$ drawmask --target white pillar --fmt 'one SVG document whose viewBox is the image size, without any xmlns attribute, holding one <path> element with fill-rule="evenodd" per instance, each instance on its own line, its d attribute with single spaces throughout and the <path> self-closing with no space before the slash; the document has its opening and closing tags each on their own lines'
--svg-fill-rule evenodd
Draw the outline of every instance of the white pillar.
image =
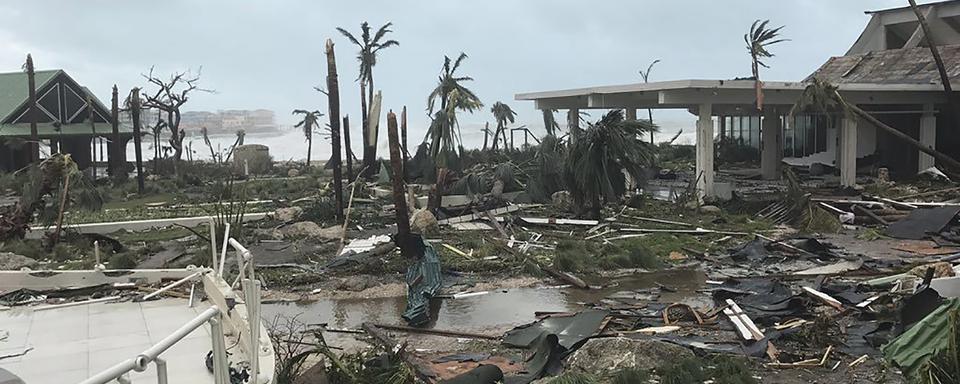
<svg viewBox="0 0 960 384">
<path fill-rule="evenodd" d="M 763 118 L 761 132 L 761 175 L 764 180 L 778 180 L 780 177 L 782 158 L 782 152 L 783 133 L 781 119 L 780 115 L 772 108 L 768 108 L 765 112 Z"/>
<path fill-rule="evenodd" d="M 925 104 L 924 111 L 920 118 L 919 139 L 918 141 L 925 146 L 932 148 L 936 148 L 936 116 L 934 113 L 932 104 Z M 935 165 L 935 158 L 922 152 L 919 152 L 918 163 L 918 171 L 923 171 Z"/>
<path fill-rule="evenodd" d="M 840 171 L 840 182 L 842 186 L 855 186 L 856 182 L 857 139 L 857 122 L 856 118 L 843 117 L 840 135 L 839 151 L 840 153 L 839 163 Z"/>
<path fill-rule="evenodd" d="M 701 104 L 699 107 L 699 118 L 697 124 L 696 157 L 696 171 L 697 183 L 698 197 L 701 198 L 709 196 L 713 196 L 714 176 L 714 139 L 712 115 L 712 104 Z"/>
</svg>

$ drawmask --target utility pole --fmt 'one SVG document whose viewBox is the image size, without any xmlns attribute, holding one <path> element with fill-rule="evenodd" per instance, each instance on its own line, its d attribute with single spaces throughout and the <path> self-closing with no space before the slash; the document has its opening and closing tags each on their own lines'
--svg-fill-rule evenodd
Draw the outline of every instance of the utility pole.
<svg viewBox="0 0 960 384">
<path fill-rule="evenodd" d="M 135 157 L 138 188 L 138 193 L 142 195 L 145 190 L 142 161 L 141 138 L 140 100 L 139 97 L 140 88 L 132 88 L 129 104 L 133 126 L 133 137 L 135 148 Z"/>
</svg>

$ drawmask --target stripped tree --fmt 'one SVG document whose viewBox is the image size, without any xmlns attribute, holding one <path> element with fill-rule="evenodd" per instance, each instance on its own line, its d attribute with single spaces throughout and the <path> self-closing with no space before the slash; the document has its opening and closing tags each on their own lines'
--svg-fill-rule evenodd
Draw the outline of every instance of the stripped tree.
<svg viewBox="0 0 960 384">
<path fill-rule="evenodd" d="M 639 73 L 644 81 L 644 83 L 648 83 L 650 74 L 652 69 L 654 65 L 661 61 L 657 59 L 650 63 L 646 70 L 639 70 Z M 648 120 L 653 124 L 652 113 L 652 109 L 648 108 Z M 650 143 L 654 145 L 654 136 L 652 130 L 650 133 Z"/>
<path fill-rule="evenodd" d="M 24 67 L 25 72 L 26 70 L 28 81 L 28 93 L 30 133 L 30 141 L 29 146 L 31 161 L 34 162 L 39 161 L 39 137 L 37 125 L 37 103 L 35 79 L 35 69 L 32 56 L 28 53 Z"/>
<path fill-rule="evenodd" d="M 325 49 L 327 61 L 327 78 L 328 100 L 329 124 L 332 152 L 331 164 L 333 168 L 333 180 L 336 205 L 336 218 L 341 224 L 344 220 L 343 210 L 344 206 L 342 191 L 341 156 L 340 145 L 340 113 L 338 76 L 334 48 L 334 44 L 331 39 L 327 39 Z"/>
<path fill-rule="evenodd" d="M 762 83 L 760 79 L 759 72 L 760 67 L 769 68 L 769 66 L 762 60 L 775 56 L 766 49 L 770 46 L 781 42 L 788 41 L 788 39 L 779 39 L 779 32 L 784 26 L 771 29 L 767 28 L 768 20 L 761 21 L 760 19 L 754 21 L 749 32 L 743 36 L 751 59 L 753 79 L 755 83 L 756 99 L 756 105 L 758 110 L 762 110 L 763 104 L 763 100 Z"/>
<path fill-rule="evenodd" d="M 313 111 L 310 111 L 302 109 L 296 109 L 291 113 L 295 115 L 303 115 L 302 120 L 295 125 L 295 128 L 302 128 L 306 140 L 308 144 L 308 147 L 306 157 L 306 167 L 310 168 L 312 149 L 312 141 L 314 130 L 318 125 L 319 118 L 323 116 L 323 114 L 317 110 Z"/>
<path fill-rule="evenodd" d="M 371 35 L 371 28 L 368 22 L 361 22 L 361 33 L 359 39 L 343 28 L 338 27 L 337 30 L 352 43 L 358 46 L 360 50 L 356 56 L 359 63 L 359 74 L 357 79 L 360 84 L 361 89 L 362 127 L 364 148 L 363 159 L 363 165 L 368 175 L 373 175 L 379 169 L 376 165 L 376 157 L 378 129 L 368 130 L 371 125 L 368 121 L 369 116 L 368 105 L 372 106 L 375 92 L 374 83 L 373 69 L 377 62 L 377 55 L 383 49 L 399 45 L 398 41 L 390 39 L 384 40 L 387 34 L 392 32 L 391 27 L 392 23 L 388 22 Z M 378 127 L 377 123 L 372 126 Z"/>
<path fill-rule="evenodd" d="M 148 83 L 157 87 L 156 91 L 151 94 L 146 94 L 141 107 L 155 109 L 166 114 L 165 126 L 169 131 L 171 136 L 168 142 L 173 151 L 174 163 L 174 171 L 178 172 L 178 164 L 182 157 L 185 134 L 180 128 L 182 106 L 187 103 L 192 93 L 196 91 L 203 92 L 213 92 L 199 87 L 200 76 L 199 72 L 195 75 L 188 72 L 173 73 L 166 81 L 154 75 L 152 66 L 148 73 L 142 75 Z"/>
</svg>

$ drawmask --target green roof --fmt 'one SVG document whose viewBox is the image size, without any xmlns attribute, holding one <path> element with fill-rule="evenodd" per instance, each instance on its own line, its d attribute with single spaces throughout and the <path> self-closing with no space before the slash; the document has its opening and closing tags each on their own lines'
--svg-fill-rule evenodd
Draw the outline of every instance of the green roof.
<svg viewBox="0 0 960 384">
<path fill-rule="evenodd" d="M 29 95 L 28 77 L 26 72 L 10 72 L 8 73 L 0 73 L 0 121 L 5 120 L 9 114 L 27 102 Z M 39 90 L 49 81 L 63 71 L 56 68 L 56 70 L 49 70 L 35 71 L 35 87 Z"/>
<path fill-rule="evenodd" d="M 62 136 L 92 136 L 93 134 L 89 122 L 81 124 L 69 124 L 65 130 L 58 132 L 52 123 L 37 123 L 38 134 L 42 138 L 56 138 Z M 30 125 L 27 123 L 19 124 L 0 124 L 0 138 L 7 137 L 30 137 Z M 112 125 L 108 123 L 95 123 L 96 136 L 107 136 L 112 135 Z M 132 128 L 125 124 L 119 124 L 119 131 L 122 136 L 132 136 Z"/>
</svg>

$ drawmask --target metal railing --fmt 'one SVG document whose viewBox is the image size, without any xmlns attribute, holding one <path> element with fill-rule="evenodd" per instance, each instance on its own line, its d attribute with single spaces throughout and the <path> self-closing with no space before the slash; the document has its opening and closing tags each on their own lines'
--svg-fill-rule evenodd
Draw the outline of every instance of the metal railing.
<svg viewBox="0 0 960 384">
<path fill-rule="evenodd" d="M 122 383 L 130 382 L 128 376 L 129 371 L 144 372 L 152 362 L 157 370 L 157 383 L 167 384 L 167 365 L 160 355 L 206 322 L 211 325 L 214 383 L 219 384 L 229 384 L 229 365 L 225 344 L 225 335 L 236 335 L 241 348 L 246 352 L 249 359 L 248 368 L 252 383 L 264 382 L 260 377 L 260 355 L 272 356 L 269 340 L 261 342 L 260 295 L 262 283 L 255 278 L 252 253 L 236 240 L 229 237 L 230 225 L 226 224 L 223 245 L 218 256 L 215 237 L 215 225 L 211 218 L 210 223 L 212 258 L 212 269 L 204 268 L 142 297 L 142 300 L 150 299 L 168 290 L 192 280 L 201 280 L 212 306 L 162 340 L 136 356 L 119 363 L 85 380 L 80 384 L 105 384 L 113 380 Z M 227 250 L 231 247 L 235 250 L 239 271 L 237 279 L 230 286 L 223 279 Z M 246 308 L 245 319 L 236 311 L 232 300 L 234 289 L 239 283 L 242 287 L 244 303 Z M 192 306 L 194 293 L 191 286 L 190 305 Z"/>
<path fill-rule="evenodd" d="M 213 306 L 185 324 L 157 343 L 135 356 L 119 363 L 81 382 L 81 384 L 105 384 L 113 380 L 121 382 L 130 382 L 125 376 L 131 371 L 142 372 L 148 368 L 150 363 L 154 363 L 157 370 L 157 379 L 159 384 L 167 384 L 167 372 L 165 360 L 158 358 L 164 352 L 205 323 L 210 323 L 213 349 L 214 365 L 214 376 L 216 384 L 228 384 L 227 360 L 225 342 L 223 338 L 222 328 L 220 324 L 221 312 L 218 307 Z"/>
</svg>

